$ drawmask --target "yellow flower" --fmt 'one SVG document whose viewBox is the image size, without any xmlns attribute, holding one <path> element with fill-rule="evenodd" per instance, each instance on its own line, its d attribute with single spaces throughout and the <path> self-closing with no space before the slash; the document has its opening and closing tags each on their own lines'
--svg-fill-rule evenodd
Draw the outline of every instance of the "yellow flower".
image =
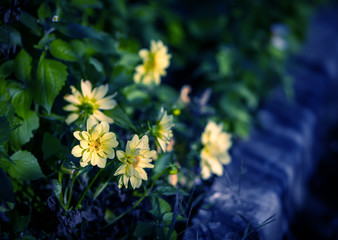
<svg viewBox="0 0 338 240">
<path fill-rule="evenodd" d="M 120 188 L 124 185 L 127 189 L 129 180 L 133 189 L 138 188 L 142 184 L 142 180 L 147 180 L 147 174 L 143 168 L 153 168 L 155 165 L 151 164 L 152 158 L 154 158 L 156 154 L 156 150 L 149 150 L 149 140 L 147 135 L 144 135 L 141 139 L 135 134 L 131 141 L 127 141 L 126 152 L 119 150 L 116 153 L 118 159 L 123 163 L 115 172 L 114 176 L 120 175 L 118 186 Z"/>
<path fill-rule="evenodd" d="M 73 133 L 74 137 L 80 141 L 80 144 L 75 146 L 72 150 L 72 154 L 76 157 L 82 157 L 79 164 L 83 167 L 87 166 L 90 162 L 93 166 L 97 166 L 101 168 L 104 168 L 106 164 L 107 158 L 112 159 L 116 156 L 113 148 L 117 146 L 118 144 L 115 133 L 109 131 L 109 124 L 103 121 L 100 123 L 96 120 L 91 117 L 87 120 L 87 131 L 76 131 Z"/>
<path fill-rule="evenodd" d="M 209 121 L 201 137 L 201 140 L 203 144 L 203 148 L 201 152 L 201 174 L 203 179 L 207 179 L 211 176 L 211 172 L 219 176 L 223 175 L 223 168 L 222 164 L 228 164 L 231 160 L 228 151 L 232 144 L 231 139 L 231 135 L 227 133 L 222 131 L 222 125 L 217 125 L 213 121 Z"/>
<path fill-rule="evenodd" d="M 154 83 L 159 86 L 161 80 L 161 76 L 166 76 L 166 68 L 169 66 L 170 62 L 171 55 L 167 53 L 167 47 L 160 41 L 156 42 L 152 39 L 151 44 L 150 52 L 146 49 L 142 49 L 139 51 L 139 55 L 143 60 L 143 65 L 136 66 L 136 72 L 134 75 L 134 81 L 137 83 L 142 83 L 146 85 L 150 85 Z"/>
<path fill-rule="evenodd" d="M 171 128 L 174 126 L 173 121 L 173 116 L 171 115 L 167 115 L 167 111 L 164 111 L 163 107 L 161 109 L 158 117 L 158 121 L 156 125 L 153 129 L 153 133 L 152 133 L 156 138 L 163 152 L 166 152 L 166 147 L 173 135 L 172 132 Z"/>
<path fill-rule="evenodd" d="M 93 116 L 96 120 L 100 121 L 104 121 L 108 123 L 113 123 L 113 119 L 112 119 L 101 112 L 100 110 L 106 110 L 113 109 L 117 105 L 116 100 L 112 99 L 115 95 L 104 97 L 108 91 L 108 85 L 103 85 L 96 88 L 92 89 L 92 85 L 90 81 L 85 81 L 81 80 L 81 89 L 82 93 L 73 86 L 69 87 L 71 88 L 72 94 L 68 94 L 63 98 L 70 103 L 63 108 L 65 111 L 69 111 L 74 113 L 69 114 L 66 119 L 66 123 L 70 124 L 76 120 L 81 116 L 83 117 L 88 116 Z"/>
</svg>

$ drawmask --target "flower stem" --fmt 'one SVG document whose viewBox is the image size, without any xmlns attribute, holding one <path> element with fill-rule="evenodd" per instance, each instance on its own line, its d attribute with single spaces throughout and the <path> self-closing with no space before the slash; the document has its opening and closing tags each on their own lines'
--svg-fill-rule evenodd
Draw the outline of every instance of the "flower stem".
<svg viewBox="0 0 338 240">
<path fill-rule="evenodd" d="M 75 209 L 78 209 L 80 207 L 83 200 L 89 190 L 96 180 L 100 174 L 105 168 L 101 168 L 96 174 L 95 176 L 85 190 L 82 195 L 80 199 L 77 204 L 76 203 Z M 105 167 L 108 167 L 112 162 L 111 160 Z"/>
<path fill-rule="evenodd" d="M 168 167 L 167 167 L 161 171 L 156 177 L 150 187 L 144 192 L 142 196 L 132 207 L 125 211 L 115 218 L 113 220 L 103 227 L 103 229 L 107 228 L 109 226 L 125 216 L 125 215 L 129 213 L 134 209 L 143 201 L 145 197 L 147 197 L 154 186 L 159 178 L 168 170 Z"/>
<path fill-rule="evenodd" d="M 73 177 L 70 189 L 68 196 L 68 198 L 66 210 L 68 211 L 69 209 L 71 200 L 73 187 L 76 179 L 78 175 L 77 172 Z"/>
</svg>

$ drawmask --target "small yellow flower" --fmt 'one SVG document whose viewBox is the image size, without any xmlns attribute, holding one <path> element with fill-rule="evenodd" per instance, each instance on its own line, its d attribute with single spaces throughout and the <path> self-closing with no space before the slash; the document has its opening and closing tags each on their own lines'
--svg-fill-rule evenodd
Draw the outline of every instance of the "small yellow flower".
<svg viewBox="0 0 338 240">
<path fill-rule="evenodd" d="M 152 133 L 156 138 L 163 152 L 166 152 L 166 147 L 173 135 L 172 132 L 171 128 L 174 126 L 173 121 L 173 115 L 167 115 L 167 111 L 166 110 L 165 112 L 163 108 L 161 108 L 156 126 L 153 128 L 153 132 Z"/>
<path fill-rule="evenodd" d="M 104 121 L 108 123 L 113 123 L 113 119 L 112 119 L 101 112 L 100 110 L 106 110 L 113 109 L 117 105 L 116 100 L 112 99 L 115 95 L 104 97 L 108 91 L 108 85 L 100 86 L 96 88 L 92 89 L 92 85 L 90 81 L 85 81 L 81 80 L 81 89 L 82 93 L 73 86 L 70 87 L 73 94 L 68 94 L 63 98 L 70 103 L 63 108 L 65 111 L 69 111 L 74 113 L 69 114 L 66 119 L 66 123 L 70 124 L 76 120 L 81 116 L 83 117 L 88 116 L 93 116 L 96 120 L 100 121 Z"/>
<path fill-rule="evenodd" d="M 147 135 L 144 135 L 141 139 L 135 134 L 131 141 L 127 141 L 126 152 L 119 150 L 116 153 L 118 159 L 123 163 L 115 172 L 114 176 L 123 175 L 119 179 L 118 187 L 120 188 L 124 185 L 127 189 L 129 180 L 133 189 L 139 188 L 142 183 L 142 180 L 147 180 L 147 174 L 143 168 L 153 168 L 155 165 L 151 164 L 152 158 L 154 158 L 156 154 L 156 150 L 149 150 L 149 140 Z"/>
<path fill-rule="evenodd" d="M 112 159 L 116 156 L 113 148 L 117 146 L 118 144 L 115 133 L 109 131 L 109 124 L 103 121 L 100 123 L 93 118 L 91 116 L 87 121 L 87 131 L 76 131 L 73 133 L 74 137 L 80 141 L 80 144 L 75 146 L 72 150 L 72 154 L 76 157 L 82 157 L 79 164 L 83 167 L 87 166 L 90 162 L 93 166 L 97 166 L 101 168 L 104 168 L 106 164 L 107 158 Z"/>
<path fill-rule="evenodd" d="M 201 174 L 203 179 L 207 179 L 211 176 L 211 172 L 219 176 L 223 175 L 223 168 L 222 164 L 226 164 L 230 163 L 231 159 L 228 151 L 232 144 L 231 139 L 231 135 L 227 133 L 222 131 L 222 125 L 216 125 L 216 123 L 212 121 L 209 121 L 201 137 L 202 145 L 203 143 L 203 148 L 201 152 Z"/>
<path fill-rule="evenodd" d="M 166 68 L 169 66 L 170 62 L 171 55 L 167 53 L 167 47 L 160 41 L 154 42 L 156 41 L 152 40 L 151 45 L 150 51 L 146 49 L 142 49 L 139 51 L 139 55 L 143 60 L 143 64 L 136 67 L 136 72 L 134 75 L 134 81 L 137 83 L 142 83 L 146 85 L 150 85 L 154 83 L 159 86 L 161 80 L 161 76 L 166 76 Z"/>
</svg>

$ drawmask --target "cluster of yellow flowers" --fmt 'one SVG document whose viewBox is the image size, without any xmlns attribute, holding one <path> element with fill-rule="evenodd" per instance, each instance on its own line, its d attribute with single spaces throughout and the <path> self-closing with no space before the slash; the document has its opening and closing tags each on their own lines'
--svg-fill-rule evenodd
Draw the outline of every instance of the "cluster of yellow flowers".
<svg viewBox="0 0 338 240">
<path fill-rule="evenodd" d="M 70 103 L 64 107 L 64 110 L 71 112 L 65 120 L 68 125 L 79 119 L 87 119 L 86 126 L 86 131 L 75 131 L 73 134 L 76 139 L 80 141 L 78 145 L 74 146 L 71 153 L 76 157 L 81 157 L 79 166 L 84 167 L 89 164 L 102 168 L 106 167 L 107 159 L 115 159 L 115 149 L 119 145 L 115 133 L 110 132 L 110 124 L 115 121 L 100 110 L 111 110 L 118 104 L 114 99 L 115 94 L 104 97 L 108 91 L 108 85 L 104 85 L 93 89 L 91 82 L 81 80 L 81 92 L 71 85 L 72 94 L 65 95 L 64 99 Z M 153 168 L 152 160 L 156 158 L 156 151 L 150 149 L 148 136 L 144 135 L 140 138 L 135 134 L 131 140 L 127 142 L 125 151 L 117 150 L 116 155 L 121 164 L 115 172 L 113 176 L 119 176 L 118 185 L 120 189 L 124 185 L 127 189 L 129 180 L 133 189 L 141 187 L 142 181 L 148 179 L 145 168 Z M 231 161 L 227 150 L 231 147 L 230 135 L 222 131 L 222 126 L 210 121 L 207 125 L 201 139 L 203 146 L 201 153 L 201 174 L 203 179 L 209 178 L 212 172 L 218 175 L 223 175 L 223 168 L 222 164 L 227 164 Z M 160 41 L 151 41 L 151 47 L 150 51 L 143 49 L 139 51 L 139 55 L 143 60 L 143 64 L 136 67 L 136 72 L 134 76 L 134 82 L 149 85 L 159 85 L 161 77 L 166 75 L 165 69 L 169 66 L 171 55 L 167 53 L 167 47 Z M 166 152 L 168 146 L 173 136 L 172 129 L 173 125 L 173 116 L 168 114 L 162 107 L 156 123 L 151 129 L 151 134 L 156 137 L 156 142 L 163 152 Z"/>
</svg>

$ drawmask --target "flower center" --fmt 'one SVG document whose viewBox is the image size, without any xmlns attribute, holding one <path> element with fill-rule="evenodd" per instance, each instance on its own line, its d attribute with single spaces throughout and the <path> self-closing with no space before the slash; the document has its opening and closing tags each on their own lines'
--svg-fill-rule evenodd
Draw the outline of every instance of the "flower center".
<svg viewBox="0 0 338 240">
<path fill-rule="evenodd" d="M 156 61 L 155 54 L 153 53 L 149 53 L 149 57 L 147 61 L 146 61 L 144 65 L 146 73 L 147 72 L 149 72 L 155 69 L 156 69 Z"/>
<path fill-rule="evenodd" d="M 96 103 L 96 99 L 90 99 L 87 97 L 85 97 L 85 99 L 84 97 L 80 106 L 80 108 L 84 113 L 88 115 L 92 115 L 94 111 L 98 109 L 99 107 Z"/>
<path fill-rule="evenodd" d="M 139 156 L 136 157 L 132 156 L 128 156 L 126 160 L 126 163 L 130 165 L 133 165 L 134 167 L 138 167 L 137 166 L 140 161 L 140 160 Z"/>
<path fill-rule="evenodd" d="M 95 149 L 93 150 L 98 151 L 99 150 L 101 146 L 101 145 L 99 137 L 98 139 L 91 141 L 90 148 Z"/>
</svg>

